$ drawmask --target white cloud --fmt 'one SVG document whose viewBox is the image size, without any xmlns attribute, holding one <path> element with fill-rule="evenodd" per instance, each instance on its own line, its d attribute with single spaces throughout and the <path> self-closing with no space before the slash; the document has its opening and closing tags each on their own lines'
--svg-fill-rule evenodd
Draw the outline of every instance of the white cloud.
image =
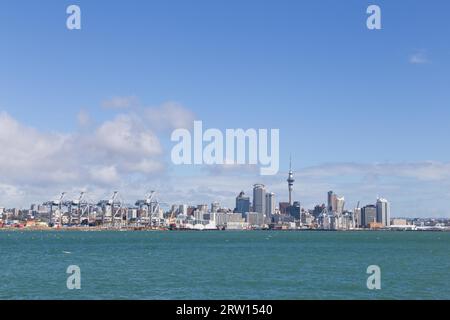
<svg viewBox="0 0 450 320">
<path fill-rule="evenodd" d="M 175 102 L 167 102 L 160 106 L 156 107 L 145 108 L 144 112 L 146 119 L 150 125 L 158 130 L 171 130 L 181 128 L 191 128 L 195 119 L 194 114 L 189 110 L 185 108 L 181 105 Z"/>
<path fill-rule="evenodd" d="M 119 155 L 130 157 L 138 155 L 143 156 L 152 156 L 162 154 L 161 146 L 157 137 L 139 118 L 131 115 L 122 115 L 115 116 L 115 119 L 104 123 L 95 131 L 95 147 L 107 151 L 116 156 Z"/>
<path fill-rule="evenodd" d="M 85 127 L 91 124 L 91 119 L 89 113 L 85 110 L 80 110 L 80 111 L 77 115 L 78 126 Z"/>
<path fill-rule="evenodd" d="M 93 180 L 105 184 L 111 184 L 116 183 L 119 179 L 119 175 L 117 171 L 115 166 L 104 166 L 106 167 L 95 168 L 91 168 L 90 170 L 90 174 Z"/>
<path fill-rule="evenodd" d="M 146 118 L 145 108 L 118 114 L 95 127 L 90 125 L 82 128 L 82 131 L 65 134 L 57 132 L 46 132 L 20 123 L 5 112 L 0 112 L 0 143 L 1 147 L 0 158 L 0 205 L 22 205 L 31 201 L 45 201 L 49 197 L 62 191 L 88 189 L 92 191 L 116 189 L 132 181 L 146 180 L 157 177 L 167 168 L 163 158 L 163 148 L 156 133 L 157 128 Z M 184 114 L 191 120 L 191 113 L 180 105 L 176 105 L 176 110 L 172 107 L 163 106 L 155 109 L 158 117 L 162 121 L 167 121 L 169 127 L 181 123 Z M 76 117 L 80 125 L 92 124 L 88 114 L 83 111 Z M 38 199 L 39 195 L 45 198 Z"/>
<path fill-rule="evenodd" d="M 104 108 L 115 109 L 124 109 L 134 107 L 138 105 L 139 105 L 139 101 L 137 97 L 135 96 L 126 96 L 120 97 L 122 96 L 118 96 L 105 100 L 101 103 Z"/>
<path fill-rule="evenodd" d="M 410 55 L 409 59 L 409 63 L 414 64 L 425 64 L 430 63 L 430 62 L 425 51 L 421 50 Z"/>
</svg>

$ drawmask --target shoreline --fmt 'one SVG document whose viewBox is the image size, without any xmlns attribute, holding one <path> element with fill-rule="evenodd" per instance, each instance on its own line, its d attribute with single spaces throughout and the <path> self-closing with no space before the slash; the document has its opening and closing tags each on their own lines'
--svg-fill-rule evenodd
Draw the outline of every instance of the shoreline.
<svg viewBox="0 0 450 320">
<path fill-rule="evenodd" d="M 216 230 L 212 229 L 205 230 L 187 229 L 163 229 L 131 227 L 132 228 L 92 227 L 63 227 L 59 228 L 41 227 L 25 227 L 21 228 L 15 227 L 1 227 L 0 232 L 19 232 L 26 231 L 24 232 L 41 231 L 64 232 L 77 232 L 81 231 L 86 232 L 103 232 L 107 231 L 122 232 L 221 232 L 231 232 L 235 231 L 244 232 L 276 231 L 289 232 L 450 232 L 450 228 L 439 230 L 434 229 L 422 230 L 403 230 L 395 229 L 391 230 L 385 229 L 364 229 L 342 230 L 318 229 L 241 229 L 231 229 L 233 230 L 219 229 Z"/>
</svg>

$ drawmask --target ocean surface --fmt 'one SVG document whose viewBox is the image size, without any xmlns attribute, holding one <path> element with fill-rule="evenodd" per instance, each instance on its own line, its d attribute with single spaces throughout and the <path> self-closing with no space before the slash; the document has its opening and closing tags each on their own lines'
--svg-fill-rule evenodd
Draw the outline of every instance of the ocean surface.
<svg viewBox="0 0 450 320">
<path fill-rule="evenodd" d="M 0 299 L 450 299 L 450 232 L 322 232 L 250 231 L 192 232 L 159 231 L 126 232 L 38 231 L 0 231 L 0 266 L 1 270 Z M 366 283 L 369 276 L 366 272 L 369 265 L 379 265 L 381 272 L 381 290 L 368 290 Z M 66 272 L 69 265 L 78 265 L 81 272 L 81 290 L 68 290 L 66 283 L 69 276 Z"/>
</svg>

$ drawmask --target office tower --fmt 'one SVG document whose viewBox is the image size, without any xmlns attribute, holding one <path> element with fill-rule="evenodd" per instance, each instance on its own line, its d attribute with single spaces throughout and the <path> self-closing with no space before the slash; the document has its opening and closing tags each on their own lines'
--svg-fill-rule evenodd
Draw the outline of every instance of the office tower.
<svg viewBox="0 0 450 320">
<path fill-rule="evenodd" d="M 345 202 L 345 198 L 344 197 L 340 197 L 336 196 L 335 198 L 336 204 L 336 208 L 335 212 L 339 214 L 342 214 L 344 211 Z"/>
<path fill-rule="evenodd" d="M 301 217 L 301 207 L 300 202 L 296 201 L 295 201 L 292 206 L 291 205 L 289 209 L 290 211 L 290 215 L 294 217 L 296 219 L 300 219 Z"/>
<path fill-rule="evenodd" d="M 279 208 L 280 214 L 289 214 L 289 210 L 290 204 L 287 202 L 279 202 Z"/>
<path fill-rule="evenodd" d="M 183 204 L 179 206 L 178 213 L 183 215 L 187 215 L 188 213 L 188 206 L 185 204 Z"/>
<path fill-rule="evenodd" d="M 312 214 L 315 218 L 318 218 L 320 214 L 324 211 L 326 207 L 325 204 L 321 204 L 323 205 L 317 205 L 315 206 L 313 211 Z"/>
<path fill-rule="evenodd" d="M 390 224 L 390 205 L 389 203 L 386 199 L 380 198 L 377 199 L 376 208 L 376 212 L 377 222 L 381 223 L 384 226 L 389 226 Z"/>
<path fill-rule="evenodd" d="M 243 214 L 250 211 L 250 198 L 246 196 L 245 195 L 245 194 L 242 190 L 236 198 L 236 207 L 235 212 Z"/>
<path fill-rule="evenodd" d="M 368 228 L 370 223 L 377 222 L 377 213 L 376 206 L 374 205 L 366 205 L 366 206 L 362 208 L 361 212 L 362 226 Z"/>
<path fill-rule="evenodd" d="M 289 170 L 287 182 L 288 182 L 289 200 L 289 206 L 292 206 L 292 197 L 293 185 L 295 181 L 293 177 L 293 173 L 292 169 L 291 160 L 290 161 L 290 168 Z"/>
<path fill-rule="evenodd" d="M 208 205 L 206 204 L 201 204 L 197 206 L 197 210 L 202 212 L 203 213 L 207 213 L 208 211 Z"/>
<path fill-rule="evenodd" d="M 265 197 L 266 193 L 265 186 L 262 184 L 255 184 L 253 190 L 253 210 L 254 212 L 265 213 Z"/>
<path fill-rule="evenodd" d="M 355 226 L 356 227 L 361 227 L 363 226 L 362 221 L 362 209 L 358 207 L 354 209 Z"/>
<path fill-rule="evenodd" d="M 268 221 L 271 221 L 271 219 L 273 215 L 275 212 L 275 194 L 273 193 L 266 193 L 266 197 L 265 202 L 266 200 L 265 207 L 265 213 Z"/>
<path fill-rule="evenodd" d="M 337 198 L 336 194 L 332 191 L 329 191 L 328 194 L 328 204 L 327 209 L 329 213 L 336 212 L 337 208 Z"/>
<path fill-rule="evenodd" d="M 211 205 L 211 212 L 213 213 L 218 211 L 220 207 L 220 204 L 217 202 L 213 202 Z"/>
</svg>

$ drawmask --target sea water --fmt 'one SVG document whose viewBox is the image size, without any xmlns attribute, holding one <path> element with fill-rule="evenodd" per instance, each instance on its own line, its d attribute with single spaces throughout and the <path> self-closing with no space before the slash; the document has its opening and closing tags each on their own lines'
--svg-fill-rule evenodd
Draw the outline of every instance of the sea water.
<svg viewBox="0 0 450 320">
<path fill-rule="evenodd" d="M 2 278 L 0 282 L 0 299 L 450 299 L 450 232 L 389 232 L 363 231 L 359 232 L 275 231 L 215 231 L 197 232 L 167 231 L 137 231 L 125 232 L 103 231 L 94 232 L 70 231 L 0 231 L 0 265 Z M 369 290 L 367 286 L 367 268 L 373 264 L 380 267 L 381 290 Z M 79 266 L 81 289 L 69 290 L 67 284 L 67 268 L 74 265 Z"/>
</svg>

